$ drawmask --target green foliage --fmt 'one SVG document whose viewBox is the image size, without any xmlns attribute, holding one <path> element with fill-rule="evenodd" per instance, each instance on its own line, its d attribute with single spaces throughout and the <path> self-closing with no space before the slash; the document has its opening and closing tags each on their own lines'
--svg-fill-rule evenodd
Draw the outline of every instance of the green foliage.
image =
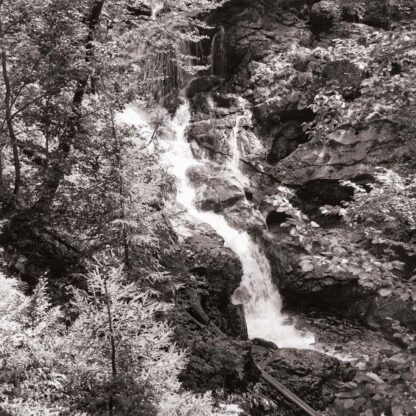
<svg viewBox="0 0 416 416">
<path fill-rule="evenodd" d="M 202 14 L 222 5 L 223 1 L 199 0 L 191 3 L 184 1 L 165 2 L 156 15 L 150 18 L 133 14 L 132 8 L 141 6 L 125 0 L 106 1 L 100 18 L 92 33 L 88 22 L 93 4 L 90 0 L 64 1 L 32 1 L 29 7 L 20 1 L 3 0 L 1 4 L 2 27 L 0 31 L 11 88 L 11 118 L 16 134 L 15 144 L 6 129 L 6 110 L 3 101 L 0 105 L 0 192 L 9 195 L 15 173 L 10 163 L 10 152 L 16 150 L 15 165 L 20 167 L 22 191 L 15 198 L 15 205 L 29 207 L 45 195 L 51 176 L 57 176 L 59 185 L 65 176 L 77 174 L 79 185 L 91 185 L 90 174 L 99 174 L 100 169 L 90 172 L 95 164 L 108 164 L 109 148 L 105 145 L 108 135 L 108 124 L 112 117 L 109 112 L 116 113 L 128 103 L 137 99 L 143 102 L 152 101 L 161 88 L 182 87 L 181 78 L 185 79 L 188 73 L 197 70 L 190 55 L 190 47 L 203 38 L 198 31 L 206 25 L 199 19 Z M 76 165 L 77 161 L 84 168 L 90 168 L 86 178 Z M 92 202 L 85 191 L 81 207 Z M 5 92 L 6 81 L 0 76 L 0 91 Z M 118 182 L 107 185 L 114 193 L 118 188 Z M 58 206 L 66 203 L 58 198 Z"/>
<path fill-rule="evenodd" d="M 225 410 L 214 411 L 212 399 L 209 394 L 199 396 L 183 391 L 177 377 L 186 364 L 184 352 L 179 350 L 172 341 L 172 329 L 162 320 L 156 318 L 169 310 L 170 306 L 159 300 L 156 292 L 140 289 L 137 283 L 127 282 L 122 268 L 113 257 L 102 257 L 91 264 L 86 277 L 86 290 L 75 289 L 71 312 L 77 318 L 69 325 L 63 325 L 63 317 L 58 308 L 51 307 L 47 291 L 47 281 L 42 281 L 31 296 L 23 295 L 15 280 L 0 275 L 0 351 L 1 379 L 0 387 L 1 411 L 17 416 L 70 415 L 82 416 L 87 415 L 166 415 L 188 416 L 192 415 L 221 416 L 232 415 Z"/>
<path fill-rule="evenodd" d="M 370 193 L 359 187 L 356 187 L 354 202 L 346 204 L 346 209 L 343 213 L 343 217 L 347 224 L 359 223 L 364 225 L 367 229 L 372 230 L 374 238 L 379 232 L 376 228 L 381 228 L 387 231 L 390 227 L 411 231 L 416 230 L 416 182 L 413 176 L 408 177 L 404 179 L 398 174 L 390 170 L 381 169 L 376 177 L 377 183 L 371 186 Z"/>
<path fill-rule="evenodd" d="M 317 115 L 316 119 L 307 127 L 313 136 L 323 139 L 330 133 L 339 128 L 346 127 L 359 127 L 375 120 L 390 120 L 395 123 L 399 114 L 404 125 L 411 122 L 411 117 L 403 120 L 404 111 L 413 107 L 416 99 L 415 81 L 416 77 L 414 48 L 415 28 L 413 24 L 408 25 L 399 25 L 394 32 L 367 30 L 357 28 L 356 33 L 350 30 L 347 36 L 334 39 L 329 49 L 317 48 L 311 53 L 320 59 L 322 68 L 332 62 L 344 63 L 344 72 L 325 81 L 325 85 L 318 92 L 311 107 Z M 356 72 L 350 83 L 356 89 L 348 92 L 345 88 L 344 81 L 345 76 L 352 76 Z M 350 68 L 355 65 L 355 69 Z"/>
<path fill-rule="evenodd" d="M 416 254 L 415 246 L 416 226 L 415 210 L 416 206 L 416 184 L 414 175 L 409 176 L 405 179 L 393 171 L 381 169 L 377 176 L 377 181 L 368 193 L 361 189 L 356 190 L 354 199 L 351 203 L 345 204 L 345 208 L 339 211 L 347 225 L 361 231 L 373 246 L 379 247 L 378 256 L 388 264 L 394 265 L 396 269 L 403 270 L 407 260 Z M 408 270 L 406 274 L 411 276 L 416 270 Z"/>
<path fill-rule="evenodd" d="M 371 246 L 366 245 L 366 237 L 371 238 L 370 234 L 366 235 L 361 226 L 352 220 L 348 225 L 349 229 L 339 228 L 322 228 L 290 203 L 291 191 L 283 187 L 279 187 L 279 194 L 275 196 L 275 207 L 291 217 L 285 223 L 281 225 L 282 229 L 287 230 L 286 237 L 289 243 L 302 248 L 298 265 L 303 273 L 321 278 L 325 276 L 332 276 L 342 280 L 351 278 L 358 281 L 361 286 L 366 287 L 373 292 L 380 290 L 384 287 L 390 287 L 399 285 L 399 281 L 395 273 L 403 270 L 403 263 L 390 255 L 381 256 L 370 251 Z M 322 207 L 323 214 L 343 214 L 347 219 L 347 211 L 351 216 L 355 208 L 355 201 L 347 207 Z M 378 200 L 379 207 L 374 202 L 367 207 L 375 219 L 381 209 L 382 201 Z M 358 198 L 364 199 L 368 195 L 359 188 Z M 359 214 L 361 208 L 357 207 L 357 211 Z M 373 240 L 373 244 L 381 242 Z M 366 231 L 370 233 L 370 229 Z"/>
<path fill-rule="evenodd" d="M 0 335 L 1 342 L 0 355 L 2 370 L 2 376 L 0 389 L 1 405 L 1 410 L 17 416 L 25 415 L 36 416 L 46 414 L 54 414 L 61 406 L 45 406 L 43 401 L 53 400 L 56 384 L 64 381 L 57 371 L 59 363 L 59 357 L 55 352 L 60 350 L 62 339 L 60 334 L 63 330 L 60 320 L 61 316 L 59 309 L 51 307 L 46 290 L 46 281 L 41 282 L 35 291 L 35 295 L 31 298 L 22 294 L 16 281 L 0 275 L 0 285 L 2 289 L 2 300 L 0 306 Z"/>
</svg>

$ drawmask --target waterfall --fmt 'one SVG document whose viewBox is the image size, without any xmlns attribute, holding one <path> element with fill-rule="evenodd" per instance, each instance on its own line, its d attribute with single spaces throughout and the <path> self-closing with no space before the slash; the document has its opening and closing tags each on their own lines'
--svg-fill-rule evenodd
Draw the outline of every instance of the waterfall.
<svg viewBox="0 0 416 416">
<path fill-rule="evenodd" d="M 147 79 L 152 79 L 156 77 L 157 81 L 155 87 L 155 97 L 161 98 L 175 91 L 180 91 L 187 87 L 192 79 L 198 72 L 206 68 L 204 61 L 203 48 L 201 40 L 191 40 L 182 37 L 178 39 L 175 50 L 164 51 L 159 53 L 154 59 L 154 64 L 149 66 L 147 74 Z"/>
<path fill-rule="evenodd" d="M 240 115 L 236 117 L 236 122 L 233 128 L 231 136 L 229 140 L 231 161 L 230 162 L 230 168 L 232 172 L 235 177 L 243 187 L 249 186 L 249 181 L 247 177 L 243 173 L 240 168 L 240 152 L 238 144 L 238 132 L 239 134 L 241 120 L 249 116 L 246 112 L 244 115 Z"/>
<path fill-rule="evenodd" d="M 151 3 L 151 10 L 152 12 L 151 17 L 152 19 L 156 19 L 158 14 L 158 12 L 162 10 L 164 6 L 164 3 L 161 1 L 154 1 L 152 2 Z"/>
<path fill-rule="evenodd" d="M 211 49 L 211 55 L 210 59 L 211 63 L 211 71 L 212 75 L 216 75 L 222 77 L 226 76 L 226 64 L 227 64 L 226 60 L 225 37 L 225 30 L 223 26 L 221 26 L 218 32 L 214 36 L 212 40 Z"/>
<path fill-rule="evenodd" d="M 291 325 L 287 324 L 287 319 L 281 312 L 281 298 L 272 281 L 270 264 L 258 246 L 247 232 L 233 228 L 222 215 L 211 212 L 199 211 L 194 205 L 196 193 L 187 176 L 187 172 L 191 167 L 202 166 L 209 161 L 198 160 L 194 158 L 189 144 L 186 137 L 186 131 L 191 118 L 189 104 L 185 103 L 179 107 L 172 122 L 175 137 L 171 140 L 164 143 L 164 152 L 162 157 L 171 174 L 177 178 L 177 202 L 185 208 L 192 221 L 209 224 L 223 239 L 226 247 L 230 248 L 240 259 L 243 267 L 243 279 L 240 287 L 233 296 L 233 303 L 243 303 L 247 323 L 249 338 L 259 337 L 274 342 L 280 347 L 309 348 L 313 340 L 309 336 L 304 336 Z M 238 131 L 240 127 L 240 122 L 243 116 L 239 116 L 237 120 L 231 139 L 232 156 L 229 168 L 242 184 L 248 184 L 248 180 L 239 168 Z"/>
</svg>

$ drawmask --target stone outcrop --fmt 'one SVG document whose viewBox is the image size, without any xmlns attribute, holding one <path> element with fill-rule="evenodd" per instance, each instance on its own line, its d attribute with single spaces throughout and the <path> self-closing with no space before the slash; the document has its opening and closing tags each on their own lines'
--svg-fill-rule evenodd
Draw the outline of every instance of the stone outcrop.
<svg viewBox="0 0 416 416">
<path fill-rule="evenodd" d="M 310 350 L 279 349 L 272 344 L 264 341 L 256 339 L 252 341 L 252 351 L 253 357 L 258 366 L 269 374 L 278 381 L 282 382 L 287 387 L 315 409 L 320 410 L 324 409 L 333 402 L 337 388 L 337 383 L 350 381 L 354 376 L 354 371 L 349 364 L 342 363 L 335 358 Z M 264 386 L 269 396 L 274 398 L 278 403 L 282 403 L 282 399 L 279 394 L 268 386 Z M 288 413 L 283 409 L 281 414 L 297 414 L 295 409 Z"/>
<path fill-rule="evenodd" d="M 202 235 L 195 235 L 186 240 L 185 253 L 186 256 L 185 265 L 189 273 L 202 277 L 206 281 L 209 294 L 209 299 L 205 300 L 214 304 L 219 308 L 226 308 L 230 303 L 231 296 L 240 283 L 242 274 L 241 264 L 239 260 L 231 250 L 223 246 L 223 242 L 219 239 Z"/>
<path fill-rule="evenodd" d="M 243 343 L 223 337 L 217 334 L 211 334 L 199 340 L 193 340 L 186 346 L 191 347 L 192 353 L 186 371 L 183 372 L 180 379 L 185 387 L 198 391 L 202 391 L 225 388 L 229 391 L 243 391 L 247 386 L 249 380 L 247 370 L 249 352 L 247 346 Z"/>
<path fill-rule="evenodd" d="M 317 139 L 301 145 L 289 156 L 273 169 L 273 176 L 282 182 L 293 185 L 302 185 L 309 181 L 318 179 L 333 180 L 351 179 L 360 175 L 370 175 L 374 173 L 374 164 L 383 162 L 384 158 L 398 145 L 397 132 L 397 127 L 388 122 L 372 123 L 360 130 L 340 129 L 330 134 L 324 139 Z"/>
<path fill-rule="evenodd" d="M 330 311 L 334 311 L 342 316 L 360 320 L 365 325 L 375 330 L 380 331 L 390 338 L 397 332 L 394 328 L 395 321 L 411 332 L 416 332 L 416 309 L 414 305 L 416 295 L 411 284 L 379 280 L 375 277 L 369 281 L 364 277 L 342 269 L 337 272 L 330 271 L 323 269 L 314 269 L 302 268 L 302 261 L 303 249 L 292 241 L 280 231 L 276 234 L 268 233 L 266 237 L 266 251 L 271 262 L 275 282 L 288 305 L 297 305 L 301 304 L 305 307 L 315 307 Z M 344 252 L 345 258 L 349 259 L 348 252 Z M 317 247 L 318 253 L 321 248 Z"/>
</svg>

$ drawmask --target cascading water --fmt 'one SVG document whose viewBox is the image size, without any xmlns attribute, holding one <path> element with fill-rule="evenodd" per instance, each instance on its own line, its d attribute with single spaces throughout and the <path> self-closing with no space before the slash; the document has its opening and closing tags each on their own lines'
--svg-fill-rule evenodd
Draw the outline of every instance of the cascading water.
<svg viewBox="0 0 416 416">
<path fill-rule="evenodd" d="M 222 76 L 221 77 L 225 76 L 226 72 L 227 63 L 226 59 L 225 40 L 225 30 L 223 26 L 220 26 L 219 30 L 214 36 L 212 40 L 211 47 L 211 54 L 210 58 L 211 70 L 212 75 Z"/>
<path fill-rule="evenodd" d="M 238 145 L 238 135 L 240 127 L 241 120 L 242 120 L 249 115 L 246 113 L 243 115 L 236 116 L 236 122 L 234 127 L 229 141 L 230 147 L 230 154 L 231 160 L 229 166 L 232 172 L 235 177 L 243 187 L 249 186 L 249 179 L 244 175 L 239 166 L 240 164 L 240 153 Z"/>
<path fill-rule="evenodd" d="M 158 12 L 163 9 L 164 5 L 162 1 L 153 1 L 151 5 L 152 15 L 151 14 L 152 19 L 156 19 Z"/>
<path fill-rule="evenodd" d="M 276 343 L 280 347 L 309 348 L 313 340 L 310 336 L 303 336 L 292 326 L 287 323 L 285 317 L 281 312 L 281 299 L 272 282 L 269 262 L 247 232 L 233 229 L 223 216 L 212 212 L 199 211 L 194 205 L 196 193 L 187 176 L 187 169 L 207 163 L 194 158 L 189 144 L 186 138 L 186 130 L 190 120 L 189 104 L 185 103 L 178 109 L 172 124 L 175 135 L 173 140 L 165 143 L 164 161 L 169 168 L 171 174 L 177 178 L 177 202 L 186 209 L 191 219 L 195 221 L 209 224 L 224 240 L 226 246 L 236 253 L 242 263 L 244 276 L 240 287 L 233 296 L 233 303 L 244 303 L 245 312 L 249 336 L 251 338 L 259 337 Z M 239 155 L 237 138 L 241 117 L 237 118 L 236 125 L 231 140 L 232 159 L 228 167 L 231 172 L 240 182 L 243 186 L 248 184 L 248 180 L 239 168 Z"/>
</svg>

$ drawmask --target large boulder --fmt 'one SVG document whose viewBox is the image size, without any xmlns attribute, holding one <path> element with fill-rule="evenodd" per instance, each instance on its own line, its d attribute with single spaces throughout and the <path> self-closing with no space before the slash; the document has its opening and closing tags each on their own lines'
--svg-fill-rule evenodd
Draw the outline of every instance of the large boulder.
<svg viewBox="0 0 416 416">
<path fill-rule="evenodd" d="M 187 97 L 190 98 L 194 96 L 199 93 L 202 93 L 210 91 L 216 87 L 218 87 L 224 80 L 214 75 L 207 75 L 209 76 L 204 76 L 196 78 L 192 80 L 187 88 L 186 93 Z"/>
<path fill-rule="evenodd" d="M 291 154 L 299 145 L 308 141 L 308 136 L 302 127 L 302 123 L 296 120 L 289 120 L 278 125 L 271 134 L 275 137 L 274 138 L 267 160 L 270 164 L 274 164 L 278 162 Z"/>
<path fill-rule="evenodd" d="M 366 175 L 374 173 L 374 165 L 383 161 L 398 144 L 397 126 L 389 122 L 380 121 L 371 123 L 359 130 L 341 129 L 335 131 L 324 138 L 317 138 L 300 146 L 289 156 L 278 164 L 272 171 L 273 175 L 276 179 L 285 183 L 298 186 L 302 185 L 308 181 L 321 179 L 334 180 L 350 179 L 358 175 Z"/>
<path fill-rule="evenodd" d="M 185 263 L 187 271 L 192 274 L 196 275 L 205 279 L 207 283 L 207 298 L 202 300 L 205 303 L 214 305 L 221 310 L 226 310 L 227 306 L 230 302 L 231 295 L 239 287 L 242 275 L 242 267 L 240 261 L 234 253 L 229 249 L 224 247 L 222 239 L 219 237 L 195 234 L 187 239 L 184 247 Z"/>
<path fill-rule="evenodd" d="M 204 211 L 212 211 L 218 213 L 222 212 L 227 208 L 245 199 L 244 189 L 237 179 L 229 175 L 227 171 L 217 172 L 206 175 L 202 178 L 203 172 L 194 170 L 191 175 L 194 181 L 200 182 L 197 188 L 197 198 L 195 205 L 200 209 Z"/>
<path fill-rule="evenodd" d="M 306 9 L 306 0 L 285 1 L 267 0 L 260 1 L 240 0 L 231 0 L 210 16 L 209 23 L 214 26 L 222 25 L 225 30 L 224 36 L 227 67 L 226 75 L 230 76 L 235 73 L 236 69 L 252 60 L 260 60 L 269 54 L 270 50 L 275 49 L 279 45 L 296 38 L 309 37 L 302 29 L 299 18 L 304 16 Z"/>
<path fill-rule="evenodd" d="M 263 218 L 254 208 L 247 197 L 249 192 L 235 175 L 236 174 L 228 170 L 219 170 L 214 166 L 210 168 L 206 167 L 197 167 L 189 171 L 188 175 L 197 192 L 195 206 L 202 211 L 210 211 L 224 216 L 231 226 L 241 230 L 247 230 L 257 232 L 263 228 L 264 222 Z"/>
<path fill-rule="evenodd" d="M 313 350 L 283 349 L 279 349 L 272 344 L 264 341 L 256 339 L 252 341 L 252 352 L 253 358 L 258 367 L 259 367 L 290 390 L 315 409 L 324 409 L 333 402 L 337 388 L 338 382 L 345 382 L 351 380 L 354 375 L 354 371 L 349 364 L 342 363 L 337 359 Z M 269 397 L 272 397 L 279 403 L 283 402 L 281 396 L 268 385 L 267 390 Z"/>
<path fill-rule="evenodd" d="M 198 94 L 190 102 L 191 106 L 192 118 L 188 131 L 188 139 L 191 144 L 192 151 L 197 158 L 207 158 L 218 163 L 228 165 L 233 155 L 233 148 L 232 139 L 237 127 L 240 129 L 248 128 L 251 124 L 249 118 L 243 116 L 246 103 L 240 98 L 232 94 L 224 94 L 215 93 L 211 94 Z"/>
<path fill-rule="evenodd" d="M 313 32 L 317 34 L 327 31 L 332 28 L 335 23 L 340 16 L 340 10 L 338 5 L 336 2 L 329 0 L 324 0 L 318 2 L 313 5 L 311 9 L 310 18 L 311 28 Z"/>
<path fill-rule="evenodd" d="M 277 95 L 270 98 L 261 103 L 254 107 L 253 112 L 257 119 L 263 122 L 274 123 L 279 123 L 286 114 L 297 110 L 298 104 L 300 100 L 300 91 L 293 91 L 292 93 L 285 95 Z"/>
<path fill-rule="evenodd" d="M 224 162 L 230 158 L 231 154 L 230 144 L 228 138 L 229 133 L 233 129 L 235 121 L 231 119 L 218 120 L 218 119 L 213 118 L 191 123 L 188 132 L 188 138 L 191 144 L 192 151 L 196 157 L 201 158 L 207 157 L 218 162 Z"/>
<path fill-rule="evenodd" d="M 186 346 L 192 350 L 187 367 L 180 375 L 180 380 L 185 388 L 200 392 L 204 392 L 208 390 L 223 389 L 230 391 L 242 391 L 246 389 L 249 377 L 246 370 L 248 362 L 249 351 L 247 343 L 233 340 L 219 334 L 211 334 L 211 337 L 205 337 L 201 339 L 196 338 Z"/>
</svg>

